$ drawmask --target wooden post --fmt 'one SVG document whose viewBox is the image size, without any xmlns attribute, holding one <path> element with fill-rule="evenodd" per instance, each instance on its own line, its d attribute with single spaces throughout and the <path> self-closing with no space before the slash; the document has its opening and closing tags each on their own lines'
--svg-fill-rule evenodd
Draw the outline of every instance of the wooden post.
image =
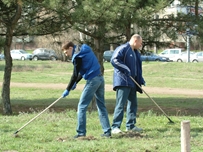
<svg viewBox="0 0 203 152">
<path fill-rule="evenodd" d="M 181 122 L 181 152 L 190 152 L 190 122 L 189 120 L 185 120 Z"/>
</svg>

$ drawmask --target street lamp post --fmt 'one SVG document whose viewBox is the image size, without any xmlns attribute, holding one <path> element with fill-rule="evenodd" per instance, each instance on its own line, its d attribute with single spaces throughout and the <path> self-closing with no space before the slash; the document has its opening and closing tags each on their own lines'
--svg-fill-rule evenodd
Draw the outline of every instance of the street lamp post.
<svg viewBox="0 0 203 152">
<path fill-rule="evenodd" d="M 190 62 L 190 29 L 186 29 L 187 43 L 187 62 Z"/>
<path fill-rule="evenodd" d="M 186 30 L 187 44 L 187 53 L 188 59 L 187 57 L 187 62 L 190 62 L 190 41 L 191 37 L 197 35 L 198 34 L 197 29 L 198 25 L 194 25 L 192 29 L 187 28 Z"/>
</svg>

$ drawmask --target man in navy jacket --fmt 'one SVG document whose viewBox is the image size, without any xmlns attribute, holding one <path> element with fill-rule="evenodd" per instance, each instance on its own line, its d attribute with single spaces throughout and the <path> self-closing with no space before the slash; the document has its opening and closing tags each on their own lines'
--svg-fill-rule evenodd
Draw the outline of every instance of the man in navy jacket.
<svg viewBox="0 0 203 152">
<path fill-rule="evenodd" d="M 142 38 L 140 35 L 136 34 L 131 37 L 130 41 L 116 48 L 113 54 L 111 59 L 111 63 L 114 68 L 113 84 L 113 88 L 116 92 L 116 104 L 114 112 L 112 128 L 112 133 L 116 134 L 122 132 L 120 129 L 122 122 L 124 114 L 124 108 L 127 100 L 127 114 L 126 127 L 126 131 L 130 131 L 141 132 L 143 128 L 137 128 L 139 127 L 135 126 L 136 122 L 137 104 L 137 93 L 135 92 L 140 91 L 138 92 L 142 93 L 142 90 L 138 87 L 136 85 L 131 79 L 130 76 L 135 79 L 138 83 L 138 84 L 142 85 L 146 84 L 142 76 L 142 63 L 138 49 L 142 46 Z"/>
</svg>

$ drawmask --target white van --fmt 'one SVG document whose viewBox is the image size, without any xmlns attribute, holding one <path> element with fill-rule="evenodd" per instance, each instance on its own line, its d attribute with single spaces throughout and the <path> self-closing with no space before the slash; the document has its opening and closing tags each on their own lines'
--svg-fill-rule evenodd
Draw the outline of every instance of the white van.
<svg viewBox="0 0 203 152">
<path fill-rule="evenodd" d="M 181 53 L 185 50 L 178 48 L 174 48 L 172 49 L 167 49 L 163 51 L 159 54 L 161 56 L 168 57 L 170 61 L 177 61 L 177 56 L 181 55 Z"/>
</svg>

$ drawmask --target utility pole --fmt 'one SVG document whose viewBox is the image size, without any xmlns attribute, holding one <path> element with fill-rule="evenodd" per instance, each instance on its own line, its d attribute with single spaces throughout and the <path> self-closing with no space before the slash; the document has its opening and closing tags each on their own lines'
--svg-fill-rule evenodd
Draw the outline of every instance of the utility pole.
<svg viewBox="0 0 203 152">
<path fill-rule="evenodd" d="M 157 54 L 158 53 L 157 48 L 157 44 L 156 43 L 157 39 L 157 35 L 155 35 L 154 41 L 155 39 L 154 48 L 154 53 Z M 156 20 L 159 19 L 159 15 L 155 14 L 154 15 L 155 24 L 158 24 Z M 156 31 L 155 30 L 155 32 L 156 32 Z"/>
<path fill-rule="evenodd" d="M 187 43 L 187 62 L 190 62 L 190 29 L 186 29 Z"/>
</svg>

